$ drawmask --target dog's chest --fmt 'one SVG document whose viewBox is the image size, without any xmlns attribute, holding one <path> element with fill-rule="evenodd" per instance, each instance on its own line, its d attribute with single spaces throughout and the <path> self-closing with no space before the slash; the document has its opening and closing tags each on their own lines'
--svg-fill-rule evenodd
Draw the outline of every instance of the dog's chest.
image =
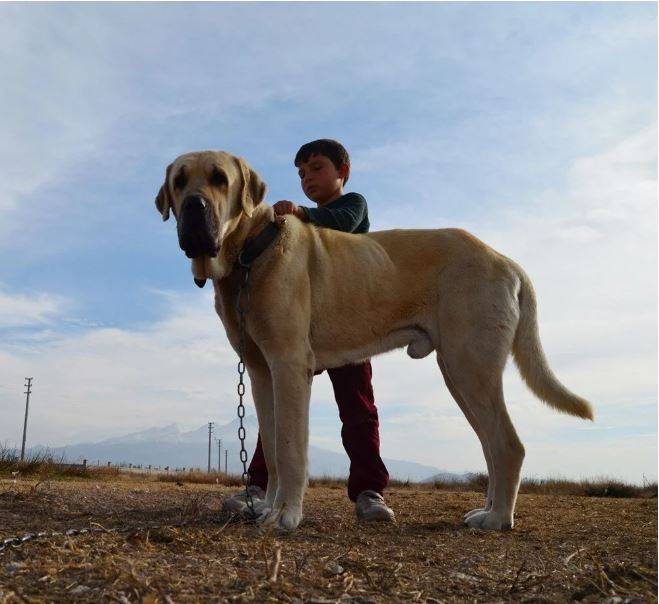
<svg viewBox="0 0 659 604">
<path fill-rule="evenodd" d="M 238 340 L 240 327 L 239 318 L 236 305 L 237 305 L 239 288 L 230 287 L 230 284 L 225 284 L 221 286 L 215 283 L 215 300 L 214 304 L 216 312 L 222 322 L 230 341 Z"/>
</svg>

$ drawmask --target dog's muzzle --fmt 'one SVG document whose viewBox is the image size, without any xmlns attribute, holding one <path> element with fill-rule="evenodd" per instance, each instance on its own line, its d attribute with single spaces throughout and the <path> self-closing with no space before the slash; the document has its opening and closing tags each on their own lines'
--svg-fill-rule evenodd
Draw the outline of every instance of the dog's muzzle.
<svg viewBox="0 0 659 604">
<path fill-rule="evenodd" d="M 180 247 L 185 253 L 188 258 L 195 258 L 201 256 L 209 256 L 213 257 L 217 255 L 213 225 L 214 225 L 210 204 L 205 198 L 199 195 L 190 195 L 183 200 L 177 228 Z"/>
</svg>

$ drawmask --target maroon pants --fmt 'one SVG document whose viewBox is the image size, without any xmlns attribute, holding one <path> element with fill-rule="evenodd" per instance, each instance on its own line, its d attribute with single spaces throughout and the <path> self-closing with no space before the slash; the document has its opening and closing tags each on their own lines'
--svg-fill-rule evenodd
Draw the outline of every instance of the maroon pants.
<svg viewBox="0 0 659 604">
<path fill-rule="evenodd" d="M 363 490 L 371 490 L 382 493 L 388 483 L 389 475 L 379 453 L 379 422 L 371 383 L 372 373 L 371 363 L 367 361 L 361 364 L 345 366 L 327 370 L 332 383 L 342 425 L 341 435 L 344 447 L 350 459 L 350 470 L 348 484 L 348 495 L 353 502 Z M 266 490 L 268 478 L 267 469 L 259 435 L 256 448 L 248 470 L 252 483 Z"/>
</svg>

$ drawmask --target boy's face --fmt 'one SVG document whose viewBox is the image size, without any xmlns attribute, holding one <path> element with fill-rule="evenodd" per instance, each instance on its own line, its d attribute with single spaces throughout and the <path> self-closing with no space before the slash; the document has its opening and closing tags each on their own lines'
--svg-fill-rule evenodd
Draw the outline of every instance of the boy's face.
<svg viewBox="0 0 659 604">
<path fill-rule="evenodd" d="M 334 200 L 343 194 L 343 183 L 348 174 L 349 168 L 346 164 L 337 169 L 329 158 L 323 155 L 316 154 L 311 156 L 306 162 L 301 162 L 298 167 L 298 171 L 301 181 L 302 190 L 308 198 L 320 205 L 326 204 Z"/>
</svg>

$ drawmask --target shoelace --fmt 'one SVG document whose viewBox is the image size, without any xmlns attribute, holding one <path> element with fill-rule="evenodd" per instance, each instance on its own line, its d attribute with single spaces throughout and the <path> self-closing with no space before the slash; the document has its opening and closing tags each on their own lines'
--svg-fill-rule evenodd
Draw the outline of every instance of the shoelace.
<svg viewBox="0 0 659 604">
<path fill-rule="evenodd" d="M 377 501 L 383 504 L 385 504 L 385 502 L 383 496 L 376 492 L 372 491 L 365 491 L 359 496 L 362 496 L 369 499 Z"/>
</svg>

